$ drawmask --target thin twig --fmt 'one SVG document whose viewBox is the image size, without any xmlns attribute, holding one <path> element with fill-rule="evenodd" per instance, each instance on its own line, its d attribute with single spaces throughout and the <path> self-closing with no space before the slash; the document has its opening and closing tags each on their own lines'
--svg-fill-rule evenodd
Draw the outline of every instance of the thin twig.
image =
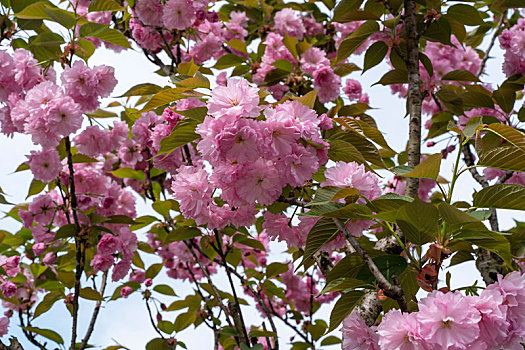
<svg viewBox="0 0 525 350">
<path fill-rule="evenodd" d="M 504 11 L 498 21 L 498 23 L 495 29 L 495 31 L 491 39 L 489 46 L 486 51 L 479 68 L 477 74 L 478 77 L 482 74 L 486 64 L 489 58 L 489 54 L 493 47 L 498 36 L 499 36 L 501 28 L 503 24 L 505 19 L 506 19 L 507 11 Z"/>
<path fill-rule="evenodd" d="M 232 279 L 231 274 L 227 268 L 226 272 L 228 279 L 234 298 L 234 306 L 235 311 L 232 316 L 237 329 L 241 331 L 240 336 L 241 336 L 240 340 L 246 345 L 250 346 L 250 342 L 246 328 L 240 305 L 234 284 Z M 218 252 L 225 265 L 227 263 L 226 258 L 226 254 L 223 252 L 221 242 L 220 236 L 218 230 L 213 230 L 217 241 L 217 246 Z M 232 311 L 232 305 L 229 306 L 230 311 Z"/>
<path fill-rule="evenodd" d="M 88 329 L 84 338 L 78 350 L 82 350 L 86 348 L 88 344 L 89 339 L 92 335 L 97 318 L 102 304 L 102 300 L 98 300 L 96 304 L 95 308 L 94 308 L 91 320 Z M 104 294 L 107 283 L 108 271 L 105 271 L 103 274 L 101 287 L 99 292 L 102 298 L 104 297 Z"/>
</svg>

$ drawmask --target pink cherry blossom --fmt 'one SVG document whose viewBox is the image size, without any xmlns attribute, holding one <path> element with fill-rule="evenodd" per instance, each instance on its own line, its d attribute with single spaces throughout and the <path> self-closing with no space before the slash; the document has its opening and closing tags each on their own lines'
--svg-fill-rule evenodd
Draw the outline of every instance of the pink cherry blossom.
<svg viewBox="0 0 525 350">
<path fill-rule="evenodd" d="M 443 293 L 439 291 L 434 291 L 419 302 L 419 310 L 417 318 L 420 325 L 420 334 L 423 339 L 429 343 L 441 348 L 454 349 L 467 349 L 469 345 L 478 337 L 480 332 L 478 324 L 481 319 L 479 312 L 471 307 L 468 299 L 459 292 Z"/>
<path fill-rule="evenodd" d="M 358 313 L 354 311 L 343 321 L 343 326 L 341 330 L 343 337 L 342 350 L 380 350 L 378 343 L 379 338 L 375 331 L 375 327 L 368 327 L 364 321 L 364 320 L 359 317 Z"/>
<path fill-rule="evenodd" d="M 321 186 L 334 186 L 346 188 L 354 188 L 359 190 L 360 194 L 369 199 L 369 200 L 373 200 L 381 195 L 381 190 L 378 184 L 378 178 L 373 174 L 365 170 L 364 165 L 360 165 L 356 162 L 346 163 L 338 160 L 335 167 L 328 168 L 325 172 L 326 181 L 321 184 Z M 360 198 L 360 202 L 364 201 Z"/>
<path fill-rule="evenodd" d="M 195 10 L 192 6 L 191 2 L 187 0 L 168 0 L 165 4 L 162 17 L 164 25 L 164 27 L 170 30 L 174 29 L 183 30 L 192 25 L 195 20 L 196 16 Z"/>
<path fill-rule="evenodd" d="M 31 153 L 28 157 L 28 161 L 31 171 L 36 179 L 46 183 L 51 181 L 57 178 L 63 166 L 60 160 L 60 157 L 58 153 L 55 149 L 44 149 L 41 151 L 31 151 Z"/>
<path fill-rule="evenodd" d="M 242 116 L 247 117 L 257 117 L 259 114 L 259 107 L 258 109 L 259 100 L 258 89 L 249 85 L 246 79 L 240 78 L 242 79 L 228 79 L 226 87 L 219 86 L 212 90 L 212 97 L 208 101 L 208 113 L 217 118 L 228 117 L 231 121 L 231 118 L 235 119 Z"/>
<path fill-rule="evenodd" d="M 302 22 L 302 19 L 299 12 L 294 10 L 290 8 L 284 8 L 276 13 L 274 19 L 274 23 L 275 29 L 283 36 L 287 34 L 300 40 L 302 39 L 305 32 L 305 28 Z"/>
<path fill-rule="evenodd" d="M 383 317 L 380 324 L 377 329 L 377 332 L 379 336 L 379 345 L 381 349 L 402 350 L 412 350 L 427 349 L 426 345 L 419 332 L 420 330 L 420 326 L 416 317 L 417 313 L 413 313 L 409 314 L 403 313 L 398 310 L 391 310 Z"/>
</svg>

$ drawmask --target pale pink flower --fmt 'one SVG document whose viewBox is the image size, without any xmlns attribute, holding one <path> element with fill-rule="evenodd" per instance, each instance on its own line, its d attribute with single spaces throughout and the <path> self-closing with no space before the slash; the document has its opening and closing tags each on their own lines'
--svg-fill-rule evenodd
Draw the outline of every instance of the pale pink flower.
<svg viewBox="0 0 525 350">
<path fill-rule="evenodd" d="M 258 88 L 250 86 L 247 80 L 241 78 L 239 79 L 228 79 L 226 87 L 219 86 L 212 90 L 212 98 L 208 100 L 208 113 L 217 118 L 226 117 L 230 117 L 229 119 L 235 119 L 242 116 L 245 117 L 257 117 L 259 114 L 259 110 L 258 106 L 259 102 Z"/>
<path fill-rule="evenodd" d="M 0 319 L 0 338 L 8 333 L 9 322 L 9 318 L 7 317 L 3 317 L 1 318 Z"/>
<path fill-rule="evenodd" d="M 196 166 L 183 166 L 179 168 L 179 172 L 174 178 L 172 185 L 173 196 L 180 204 L 181 211 L 184 216 L 195 219 L 197 223 L 204 223 L 208 213 L 208 204 L 210 203 L 213 190 L 208 181 L 208 174 L 202 167 Z"/>
<path fill-rule="evenodd" d="M 370 200 L 373 200 L 381 195 L 381 190 L 378 184 L 379 181 L 376 175 L 365 170 L 364 165 L 360 165 L 356 162 L 346 163 L 338 160 L 335 167 L 327 168 L 325 172 L 326 181 L 320 184 L 323 186 L 333 186 L 345 188 L 354 188 L 359 190 L 360 194 Z M 365 201 L 360 198 L 360 202 Z"/>
<path fill-rule="evenodd" d="M 341 83 L 341 78 L 335 74 L 330 66 L 321 66 L 313 73 L 314 83 L 314 89 L 318 91 L 318 98 L 321 103 L 326 103 L 335 100 L 339 96 Z"/>
<path fill-rule="evenodd" d="M 194 23 L 196 16 L 195 10 L 192 6 L 190 1 L 186 0 L 168 0 L 164 7 L 162 18 L 163 19 L 164 27 L 170 30 L 175 29 L 179 30 L 183 30 L 190 26 Z"/>
<path fill-rule="evenodd" d="M 0 286 L 0 288 L 4 297 L 6 298 L 10 298 L 14 296 L 15 296 L 16 292 L 17 292 L 17 288 L 16 284 L 10 281 L 4 281 Z"/>
<path fill-rule="evenodd" d="M 305 32 L 305 28 L 303 24 L 302 19 L 299 12 L 290 8 L 284 8 L 276 13 L 274 19 L 274 26 L 277 31 L 282 35 L 288 34 L 290 36 L 295 37 L 301 41 Z"/>
<path fill-rule="evenodd" d="M 267 210 L 264 214 L 264 220 L 262 225 L 265 231 L 269 237 L 273 240 L 283 241 L 287 243 L 288 247 L 292 247 L 301 248 L 304 246 L 306 238 L 301 230 L 297 227 L 291 224 L 290 219 L 286 216 L 282 214 L 273 214 Z"/>
<path fill-rule="evenodd" d="M 236 189 L 239 196 L 249 203 L 257 202 L 262 205 L 268 205 L 274 202 L 279 196 L 282 190 L 283 184 L 273 163 L 263 159 L 259 159 L 250 165 L 245 174 L 246 175 L 237 182 Z"/>
<path fill-rule="evenodd" d="M 113 269 L 112 280 L 114 282 L 118 281 L 125 277 L 129 271 L 131 267 L 131 258 L 127 259 L 124 259 L 117 263 Z"/>
<path fill-rule="evenodd" d="M 100 104 L 99 97 L 108 97 L 111 93 L 116 85 L 117 81 L 114 76 L 114 68 L 106 66 L 97 66 L 92 69 L 86 66 L 83 61 L 75 61 L 71 67 L 66 67 L 61 76 L 61 80 L 67 94 L 73 98 L 82 108 L 84 112 L 90 112 L 95 110 Z"/>
<path fill-rule="evenodd" d="M 114 235 L 107 233 L 109 234 L 106 234 L 102 237 L 97 245 L 97 250 L 98 254 L 107 255 L 112 255 L 117 249 L 118 244 L 117 240 Z"/>
<path fill-rule="evenodd" d="M 321 66 L 330 66 L 330 61 L 326 57 L 326 52 L 316 47 L 312 47 L 306 51 L 301 55 L 301 59 L 300 61 L 301 65 L 301 69 L 307 74 L 313 76 L 314 72 Z"/>
<path fill-rule="evenodd" d="M 361 98 L 362 94 L 362 87 L 358 80 L 351 79 L 347 79 L 345 85 L 345 87 L 343 87 L 343 91 L 351 101 L 358 100 Z"/>
<path fill-rule="evenodd" d="M 422 338 L 429 343 L 444 349 L 467 349 L 469 345 L 478 337 L 480 332 L 478 324 L 481 319 L 481 315 L 476 309 L 472 308 L 466 297 L 459 292 L 444 293 L 439 291 L 434 291 L 419 302 L 419 310 L 417 319 L 420 324 L 420 334 Z"/>
<path fill-rule="evenodd" d="M 39 256 L 41 255 L 45 252 L 46 248 L 45 244 L 43 243 L 37 243 L 33 245 L 32 249 L 35 256 Z"/>
<path fill-rule="evenodd" d="M 249 119 L 239 119 L 238 121 L 225 127 L 215 138 L 215 142 L 218 154 L 220 159 L 226 161 L 236 161 L 240 164 L 256 161 L 259 157 L 258 147 L 260 144 L 261 138 L 259 125 L 257 121 Z"/>
<path fill-rule="evenodd" d="M 30 167 L 31 171 L 36 179 L 46 183 L 51 181 L 57 178 L 62 168 L 62 164 L 58 152 L 54 149 L 47 149 L 45 148 L 41 151 L 31 151 L 31 153 L 28 157 L 28 163 Z"/>
<path fill-rule="evenodd" d="M 103 271 L 107 271 L 112 266 L 114 262 L 114 258 L 112 256 L 97 254 L 95 254 L 91 262 L 91 266 L 96 270 Z"/>
<path fill-rule="evenodd" d="M 53 264 L 56 260 L 57 257 L 55 253 L 53 252 L 47 252 L 42 261 L 45 264 L 43 265 L 49 266 Z"/>
<path fill-rule="evenodd" d="M 163 24 L 162 18 L 163 6 L 160 0 L 136 0 L 134 9 L 138 17 L 144 24 L 152 26 L 161 27 Z"/>
<path fill-rule="evenodd" d="M 362 320 L 355 310 L 349 316 L 344 319 L 342 328 L 341 329 L 343 341 L 342 346 L 342 350 L 379 350 L 378 340 L 378 336 L 374 330 L 375 327 L 372 328 L 367 326 L 363 319 Z"/>
<path fill-rule="evenodd" d="M 416 317 L 416 313 L 407 314 L 394 309 L 386 313 L 377 329 L 377 333 L 379 334 L 379 345 L 381 349 L 398 350 L 413 350 L 426 349 L 425 343 L 418 332 L 420 327 Z"/>
<path fill-rule="evenodd" d="M 24 49 L 16 49 L 13 54 L 13 58 L 15 65 L 15 82 L 25 90 L 27 91 L 31 89 L 39 83 L 44 81 L 42 66 L 38 64 L 38 61 L 34 58 L 32 53 Z"/>
</svg>

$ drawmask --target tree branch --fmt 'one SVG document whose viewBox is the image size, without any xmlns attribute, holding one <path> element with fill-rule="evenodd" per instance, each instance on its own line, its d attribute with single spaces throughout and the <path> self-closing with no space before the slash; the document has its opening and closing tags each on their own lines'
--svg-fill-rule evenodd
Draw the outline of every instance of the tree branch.
<svg viewBox="0 0 525 350">
<path fill-rule="evenodd" d="M 405 0 L 405 20 L 407 36 L 407 60 L 406 62 L 408 74 L 408 108 L 410 117 L 409 124 L 408 159 L 408 166 L 415 166 L 420 163 L 421 153 L 421 115 L 422 95 L 420 89 L 419 58 L 419 43 L 417 29 L 417 21 L 416 0 Z M 415 198 L 418 196 L 419 178 L 407 178 L 406 195 Z"/>
<path fill-rule="evenodd" d="M 345 238 L 363 260 L 377 281 L 379 286 L 383 291 L 385 295 L 397 301 L 397 302 L 402 312 L 408 312 L 408 306 L 406 298 L 402 289 L 399 285 L 391 284 L 382 273 L 374 262 L 370 257 L 365 249 L 363 249 L 353 235 L 348 231 L 343 222 L 336 218 L 332 219 Z"/>
<path fill-rule="evenodd" d="M 102 300 L 97 301 L 97 302 L 93 312 L 91 320 L 88 329 L 84 338 L 79 348 L 79 350 L 83 350 L 87 347 L 89 339 L 92 335 L 97 318 L 102 304 Z M 107 279 L 108 273 L 107 271 L 104 271 L 102 281 L 100 292 L 101 297 L 104 297 L 104 294 L 107 283 Z"/>
</svg>

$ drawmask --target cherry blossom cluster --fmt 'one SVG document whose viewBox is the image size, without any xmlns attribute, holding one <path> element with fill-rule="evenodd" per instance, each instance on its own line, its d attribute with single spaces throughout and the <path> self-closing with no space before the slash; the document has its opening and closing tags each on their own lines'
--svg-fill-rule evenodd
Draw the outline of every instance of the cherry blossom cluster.
<svg viewBox="0 0 525 350">
<path fill-rule="evenodd" d="M 501 48 L 505 50 L 503 69 L 504 73 L 509 77 L 518 74 L 525 74 L 525 18 L 519 18 L 517 24 L 513 26 L 509 29 L 505 29 L 499 37 Z"/>
<path fill-rule="evenodd" d="M 235 226 L 248 226 L 255 221 L 255 204 L 268 205 L 274 202 L 279 196 L 284 185 L 301 186 L 327 161 L 327 143 L 321 139 L 320 129 L 331 127 L 331 121 L 324 115 L 318 117 L 315 111 L 297 101 L 289 101 L 272 107 L 259 105 L 260 100 L 257 88 L 250 86 L 245 79 L 230 79 L 227 86 L 218 86 L 212 92 L 212 97 L 207 101 L 208 113 L 202 124 L 198 125 L 196 131 L 202 137 L 197 146 L 203 162 L 196 162 L 192 165 L 181 167 L 172 184 L 173 197 L 179 201 L 181 211 L 184 216 L 194 219 L 199 225 L 207 224 L 210 229 L 221 228 L 231 223 Z M 214 189 L 220 189 L 220 197 L 226 202 L 221 206 L 214 199 Z M 212 165 L 211 176 L 206 169 L 205 163 Z M 259 120 L 262 113 L 263 120 Z"/>
<path fill-rule="evenodd" d="M 418 303 L 419 311 L 411 313 L 403 313 L 398 310 L 391 310 L 384 316 L 379 326 L 368 327 L 355 311 L 343 322 L 343 350 L 366 349 L 410 350 L 467 349 L 497 350 L 502 349 L 522 349 L 521 343 L 525 341 L 525 275 L 519 272 L 512 272 L 504 277 L 500 275 L 497 282 L 488 286 L 479 296 L 464 296 L 458 291 L 445 293 L 435 290 Z"/>
</svg>

